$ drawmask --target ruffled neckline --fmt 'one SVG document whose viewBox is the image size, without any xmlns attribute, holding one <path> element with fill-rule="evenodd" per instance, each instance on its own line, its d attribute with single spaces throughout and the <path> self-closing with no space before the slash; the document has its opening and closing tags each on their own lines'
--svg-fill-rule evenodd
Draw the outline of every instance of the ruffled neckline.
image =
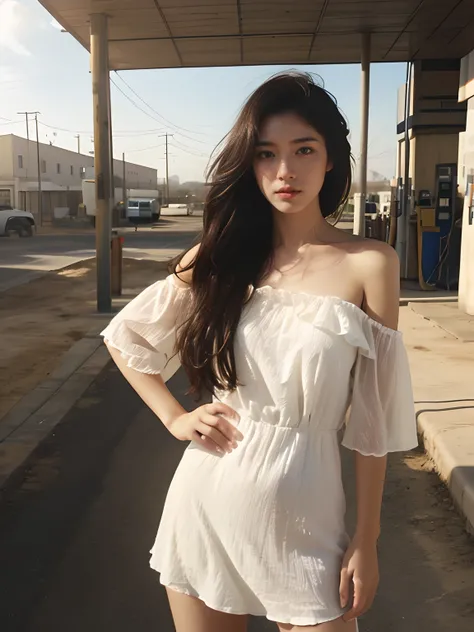
<svg viewBox="0 0 474 632">
<path fill-rule="evenodd" d="M 402 332 L 383 325 L 371 317 L 360 307 L 353 303 L 335 295 L 327 295 L 313 294 L 309 292 L 289 290 L 285 288 L 278 288 L 268 285 L 264 285 L 257 287 L 250 285 L 251 299 L 246 305 L 250 309 L 254 298 L 258 297 L 276 306 L 283 306 L 290 307 L 293 315 L 306 322 L 310 323 L 315 327 L 330 334 L 340 336 L 364 355 L 375 360 L 376 354 L 376 347 L 374 335 L 378 337 L 382 336 L 392 340 L 398 340 L 402 338 Z M 177 288 L 185 291 L 189 288 L 178 285 L 170 274 L 169 280 Z"/>
<path fill-rule="evenodd" d="M 332 302 L 352 310 L 358 317 L 363 319 L 381 330 L 384 330 L 388 333 L 394 335 L 402 335 L 401 331 L 390 328 L 377 321 L 371 317 L 360 307 L 353 303 L 335 295 L 327 295 L 313 294 L 309 292 L 290 290 L 286 288 L 278 288 L 268 285 L 264 285 L 259 287 L 252 286 L 253 291 L 257 294 L 277 295 L 290 297 L 294 299 L 309 299 L 317 303 L 325 301 Z"/>
<path fill-rule="evenodd" d="M 317 329 L 343 338 L 363 355 L 371 359 L 376 359 L 377 353 L 376 349 L 377 345 L 376 340 L 381 338 L 398 343 L 402 340 L 402 332 L 389 328 L 372 318 L 357 305 L 340 297 L 333 295 L 320 295 L 265 285 L 256 288 L 251 286 L 253 290 L 252 298 L 260 299 L 265 306 L 290 308 L 295 317 L 309 323 Z"/>
</svg>

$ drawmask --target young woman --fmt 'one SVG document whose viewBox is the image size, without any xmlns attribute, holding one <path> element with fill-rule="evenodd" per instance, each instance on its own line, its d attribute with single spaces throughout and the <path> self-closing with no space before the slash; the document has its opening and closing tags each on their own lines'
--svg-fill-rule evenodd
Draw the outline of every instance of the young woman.
<svg viewBox="0 0 474 632">
<path fill-rule="evenodd" d="M 306 74 L 286 73 L 271 78 L 251 95 L 211 168 L 209 192 L 204 210 L 204 228 L 200 243 L 184 255 L 171 274 L 142 292 L 114 318 L 103 334 L 113 359 L 137 393 L 178 440 L 189 441 L 168 493 L 150 562 L 166 588 L 177 632 L 244 632 L 248 614 L 267 616 L 281 631 L 355 632 L 358 617 L 371 606 L 378 584 L 377 544 L 387 452 L 410 449 L 418 444 L 409 369 L 401 335 L 397 330 L 399 295 L 399 266 L 396 254 L 387 244 L 347 234 L 329 223 L 346 200 L 351 186 L 351 157 L 346 123 L 330 95 Z M 342 487 L 338 435 L 341 429 L 343 446 L 355 451 L 357 526 L 350 540 L 344 525 L 345 499 Z M 214 401 L 187 413 L 164 384 L 182 363 L 195 393 L 212 392 Z"/>
</svg>

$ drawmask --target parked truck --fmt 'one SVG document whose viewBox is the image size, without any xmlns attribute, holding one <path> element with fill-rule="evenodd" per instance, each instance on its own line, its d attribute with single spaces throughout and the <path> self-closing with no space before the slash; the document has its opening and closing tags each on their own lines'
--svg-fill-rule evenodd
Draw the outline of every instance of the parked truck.
<svg viewBox="0 0 474 632">
<path fill-rule="evenodd" d="M 96 209 L 95 179 L 87 178 L 82 181 L 82 194 L 86 215 L 90 218 L 92 223 L 95 225 Z M 123 204 L 123 192 L 122 188 L 115 188 L 114 197 L 116 204 Z"/>
<path fill-rule="evenodd" d="M 9 205 L 5 204 L 0 204 L 0 236 L 6 236 L 8 237 L 13 234 L 16 234 L 21 237 L 32 237 L 36 229 L 35 220 L 33 214 L 29 212 L 13 208 Z"/>
<path fill-rule="evenodd" d="M 138 218 L 142 218 L 148 221 L 156 221 L 160 216 L 160 207 L 159 194 L 158 190 L 130 189 L 126 190 L 126 200 L 123 199 L 123 190 L 120 186 L 114 189 L 114 198 L 117 207 L 123 209 L 122 218 L 126 217 L 133 222 Z M 91 222 L 95 224 L 96 208 L 96 203 L 95 178 L 85 178 L 82 182 L 82 192 L 86 215 L 91 218 Z M 132 202 L 130 216 L 128 212 L 129 202 Z"/>
</svg>

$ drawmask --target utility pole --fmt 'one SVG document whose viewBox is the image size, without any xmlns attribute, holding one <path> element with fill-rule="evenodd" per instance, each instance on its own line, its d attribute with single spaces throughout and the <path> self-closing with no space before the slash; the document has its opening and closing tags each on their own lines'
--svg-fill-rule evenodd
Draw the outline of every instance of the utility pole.
<svg viewBox="0 0 474 632">
<path fill-rule="evenodd" d="M 166 132 L 165 136 L 166 142 L 166 201 L 169 206 L 169 170 L 168 149 L 168 135 Z"/>
<path fill-rule="evenodd" d="M 75 137 L 77 140 L 77 153 L 80 154 L 80 136 L 78 133 Z"/>
<path fill-rule="evenodd" d="M 29 132 L 29 114 L 33 114 L 30 112 L 24 111 L 26 112 L 18 112 L 18 114 L 25 114 L 26 127 L 27 147 L 27 152 L 26 175 L 26 181 L 27 183 L 26 188 L 28 187 L 28 174 L 29 166 L 30 152 L 30 148 L 29 141 L 30 143 Z M 25 198 L 24 203 L 25 206 L 24 210 L 28 210 L 27 207 L 30 208 L 30 206 L 27 202 L 26 196 L 28 192 L 26 189 L 25 194 Z"/>
<path fill-rule="evenodd" d="M 43 220 L 42 196 L 41 179 L 40 153 L 39 144 L 38 121 L 38 115 L 40 112 L 36 111 L 34 112 L 21 112 L 18 114 L 25 114 L 26 120 L 27 130 L 27 134 L 28 148 L 29 146 L 29 142 L 28 117 L 31 113 L 35 118 L 36 132 L 37 158 L 38 185 L 38 213 L 39 225 L 42 226 Z"/>
<path fill-rule="evenodd" d="M 124 205 L 126 205 L 126 196 L 127 198 L 126 189 L 126 168 L 125 157 L 125 153 L 123 153 L 122 156 L 122 200 Z"/>
<path fill-rule="evenodd" d="M 38 125 L 38 116 L 39 112 L 34 112 L 36 129 L 36 135 L 37 157 L 38 184 L 38 208 L 39 222 L 41 227 L 43 223 L 43 216 L 42 193 L 41 179 L 40 156 L 39 142 Z"/>
<path fill-rule="evenodd" d="M 34 114 L 34 113 L 24 111 L 26 112 L 17 112 L 18 115 L 23 114 L 25 115 L 26 125 L 26 129 L 27 139 L 29 142 L 29 117 L 28 119 L 29 114 Z"/>
<path fill-rule="evenodd" d="M 361 130 L 360 151 L 359 172 L 360 206 L 354 208 L 354 224 L 353 233 L 365 237 L 365 208 L 367 196 L 367 163 L 368 141 L 369 117 L 370 79 L 371 43 L 371 36 L 370 32 L 363 32 L 361 38 Z"/>
<path fill-rule="evenodd" d="M 168 157 L 169 159 L 168 144 L 168 137 L 173 137 L 173 134 L 166 133 L 158 136 L 158 138 L 165 138 L 165 159 L 166 165 L 165 169 L 166 173 L 165 190 L 166 200 L 166 204 L 169 204 L 169 162 Z"/>
</svg>

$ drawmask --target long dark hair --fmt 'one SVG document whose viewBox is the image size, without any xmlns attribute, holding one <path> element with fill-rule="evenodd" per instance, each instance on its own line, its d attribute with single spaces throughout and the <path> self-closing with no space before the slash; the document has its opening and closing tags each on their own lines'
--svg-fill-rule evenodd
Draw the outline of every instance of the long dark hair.
<svg viewBox="0 0 474 632">
<path fill-rule="evenodd" d="M 297 114 L 325 138 L 328 156 L 334 167 L 326 175 L 319 197 L 321 211 L 324 217 L 336 216 L 347 200 L 351 185 L 351 149 L 347 138 L 349 130 L 334 98 L 322 87 L 316 84 L 310 74 L 295 72 L 285 72 L 270 78 L 249 97 L 229 134 L 222 141 L 220 151 L 209 167 L 207 178 L 210 185 L 204 209 L 203 230 L 198 251 L 193 261 L 181 270 L 192 270 L 192 303 L 189 317 L 178 331 L 176 348 L 191 384 L 190 392 L 200 396 L 204 390 L 214 393 L 218 390 L 233 390 L 239 385 L 234 354 L 234 338 L 244 305 L 249 297 L 249 288 L 257 286 L 259 281 L 271 267 L 273 259 L 273 218 L 271 205 L 261 192 L 254 177 L 253 164 L 256 144 L 261 124 L 270 116 L 290 112 Z"/>
</svg>

